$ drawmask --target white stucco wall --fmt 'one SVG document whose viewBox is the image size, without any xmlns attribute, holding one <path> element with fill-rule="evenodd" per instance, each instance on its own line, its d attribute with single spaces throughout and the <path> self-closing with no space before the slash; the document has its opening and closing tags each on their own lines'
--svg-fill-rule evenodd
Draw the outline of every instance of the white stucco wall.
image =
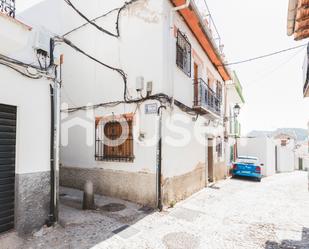
<svg viewBox="0 0 309 249">
<path fill-rule="evenodd" d="M 172 6 L 168 0 L 141 0 L 122 12 L 120 20 L 120 38 L 111 37 L 88 25 L 66 37 L 88 53 L 103 62 L 114 67 L 123 69 L 128 78 L 128 87 L 129 97 L 136 98 L 140 97 L 135 90 L 137 77 L 143 76 L 146 82 L 153 81 L 153 94 L 164 93 L 174 97 L 191 108 L 193 104 L 193 68 L 191 78 L 185 75 L 176 65 L 176 40 L 171 31 L 170 12 Z M 77 112 L 63 118 L 62 137 L 68 133 L 68 145 L 61 146 L 61 163 L 66 166 L 92 168 L 99 168 L 137 172 L 156 172 L 156 148 L 157 144 L 152 142 L 152 146 L 144 146 L 134 140 L 134 151 L 135 159 L 133 163 L 111 162 L 99 162 L 94 160 L 95 146 L 86 144 L 86 136 L 85 129 L 76 125 L 68 130 L 63 127 L 78 120 L 83 120 L 82 124 L 86 122 L 93 137 L 95 132 L 94 125 L 95 117 L 113 114 L 121 114 L 135 112 L 136 105 L 121 105 L 111 108 L 98 108 L 93 113 Z M 74 107 L 119 100 L 123 100 L 123 93 L 124 85 L 121 77 L 116 72 L 106 68 L 90 60 L 66 45 L 62 45 L 61 48 L 64 55 L 63 76 L 62 101 L 70 107 Z M 26 19 L 32 24 L 38 23 L 56 34 L 62 34 L 86 22 L 61 0 L 45 0 L 20 15 L 22 19 Z M 180 175 L 193 170 L 199 162 L 205 162 L 207 148 L 193 139 L 184 147 L 173 147 L 164 145 L 164 164 L 169 165 L 164 172 L 167 176 Z M 207 82 L 206 68 L 211 71 L 215 78 L 223 83 L 222 79 L 183 20 L 176 13 L 174 25 L 187 35 L 198 58 L 192 58 L 192 66 L 194 61 L 199 64 L 200 76 Z M 101 15 L 114 8 L 122 6 L 125 0 L 109 1 L 103 1 L 96 0 L 91 2 L 84 0 L 73 3 L 91 19 Z M 144 110 L 144 105 L 140 105 L 141 116 L 136 115 L 142 128 L 134 127 L 134 132 L 138 133 L 140 128 L 147 138 L 156 138 L 157 114 L 145 115 Z M 116 12 L 96 21 L 98 25 L 115 33 Z M 223 136 L 223 127 L 221 125 L 209 129 L 209 136 Z M 175 106 L 173 111 L 164 111 L 164 122 L 170 117 L 180 112 Z M 191 120 L 187 126 L 189 133 L 193 134 L 194 123 L 191 116 L 184 115 Z M 168 135 L 178 135 L 164 123 L 163 131 Z M 219 158 L 221 162 L 225 158 Z"/>
<path fill-rule="evenodd" d="M 50 101 L 50 92 L 49 87 L 50 81 L 44 78 L 38 79 L 31 79 L 22 75 L 15 71 L 3 65 L 0 65 L 0 73 L 1 77 L 0 84 L 0 104 L 12 105 L 17 107 L 16 147 L 16 174 L 41 172 L 50 170 Z M 1 33 L 0 53 L 23 62 L 37 65 L 37 63 L 32 45 L 34 35 L 34 31 L 28 26 L 15 19 L 1 16 L 0 23 L 4 28 Z"/>
<path fill-rule="evenodd" d="M 174 64 L 173 71 L 173 78 L 174 85 L 172 88 L 173 93 L 172 93 L 175 98 L 184 104 L 191 107 L 193 104 L 194 97 L 193 90 L 193 81 L 194 73 L 193 66 L 195 62 L 198 66 L 198 77 L 203 79 L 206 83 L 209 76 L 207 73 L 207 69 L 214 76 L 215 80 L 221 82 L 223 93 L 222 91 L 223 102 L 224 104 L 224 82 L 222 78 L 217 70 L 211 62 L 204 51 L 192 32 L 183 20 L 179 13 L 176 13 L 174 19 L 174 26 L 180 31 L 186 35 L 192 47 L 191 72 L 191 77 L 188 77 L 182 70 L 178 68 L 175 62 L 176 60 L 176 38 L 174 35 L 171 40 L 171 50 L 173 51 L 171 64 L 172 62 Z M 169 1 L 165 1 L 165 12 L 169 14 L 171 5 Z M 216 92 L 216 87 L 213 83 L 212 89 Z M 170 24 L 166 22 L 166 27 L 170 27 Z M 222 106 L 222 114 L 224 110 Z"/>
<path fill-rule="evenodd" d="M 295 155 L 293 151 L 291 148 L 285 147 L 278 147 L 278 171 L 281 172 L 290 172 L 294 171 L 295 166 Z"/>
<path fill-rule="evenodd" d="M 0 104 L 4 104 L 17 106 L 17 120 L 16 165 L 16 173 L 20 174 L 25 173 L 31 173 L 51 170 L 49 161 L 50 155 L 50 106 L 49 81 L 43 79 L 37 80 L 29 79 L 12 70 L 0 65 L 0 76 L 1 74 L 0 87 L 1 91 L 0 96 Z"/>
<path fill-rule="evenodd" d="M 268 176 L 272 175 L 276 173 L 275 163 L 275 143 L 269 138 L 264 137 L 266 138 L 242 138 L 238 139 L 238 155 L 241 156 L 251 156 L 258 157 L 259 159 L 260 164 L 264 164 L 264 166 L 262 166 L 262 173 L 264 176 Z"/>
</svg>

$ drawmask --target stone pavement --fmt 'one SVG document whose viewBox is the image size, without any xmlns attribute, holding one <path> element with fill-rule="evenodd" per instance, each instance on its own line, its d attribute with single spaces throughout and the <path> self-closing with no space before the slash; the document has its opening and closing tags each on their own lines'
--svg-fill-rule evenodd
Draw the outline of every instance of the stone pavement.
<svg viewBox="0 0 309 249">
<path fill-rule="evenodd" d="M 107 197 L 96 196 L 96 202 L 98 209 L 94 211 L 81 211 L 81 204 L 82 192 L 69 189 L 62 189 L 61 202 L 61 224 L 53 228 L 44 228 L 25 240 L 21 244 L 17 243 L 18 239 L 11 239 L 12 248 L 16 245 L 18 249 L 40 248 L 71 249 L 99 249 L 103 248 L 110 249 L 136 249 L 208 249 L 256 249 L 263 248 L 267 249 L 292 248 L 302 249 L 309 248 L 309 194 L 307 188 L 307 172 L 294 172 L 292 173 L 280 174 L 263 179 L 261 183 L 242 179 L 231 179 L 217 183 L 215 187 L 205 189 L 170 209 L 161 213 L 153 211 L 135 204 Z M 0 249 L 5 248 L 1 240 Z"/>
</svg>

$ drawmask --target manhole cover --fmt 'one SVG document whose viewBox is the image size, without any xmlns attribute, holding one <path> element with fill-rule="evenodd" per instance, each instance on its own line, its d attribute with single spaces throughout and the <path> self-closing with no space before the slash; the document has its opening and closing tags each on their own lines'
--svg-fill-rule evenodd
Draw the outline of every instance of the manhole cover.
<svg viewBox="0 0 309 249">
<path fill-rule="evenodd" d="M 168 249 L 194 249 L 198 247 L 199 245 L 199 239 L 195 236 L 191 234 L 183 232 L 174 232 L 176 233 L 171 233 L 164 236 L 163 241 L 165 245 Z"/>
<path fill-rule="evenodd" d="M 101 210 L 109 212 L 116 212 L 124 210 L 127 207 L 123 204 L 117 203 L 110 203 L 106 205 L 100 207 Z"/>
</svg>

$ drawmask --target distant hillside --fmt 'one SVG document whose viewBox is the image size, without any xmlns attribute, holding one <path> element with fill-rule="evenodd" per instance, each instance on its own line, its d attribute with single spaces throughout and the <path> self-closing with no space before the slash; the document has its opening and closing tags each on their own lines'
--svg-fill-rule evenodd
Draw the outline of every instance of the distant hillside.
<svg viewBox="0 0 309 249">
<path fill-rule="evenodd" d="M 309 134 L 307 130 L 306 129 L 298 128 L 280 128 L 274 131 L 264 131 L 254 130 L 248 133 L 247 136 L 250 137 L 271 137 L 275 134 L 282 133 L 293 134 L 297 137 L 297 141 L 303 141 L 308 139 Z"/>
</svg>

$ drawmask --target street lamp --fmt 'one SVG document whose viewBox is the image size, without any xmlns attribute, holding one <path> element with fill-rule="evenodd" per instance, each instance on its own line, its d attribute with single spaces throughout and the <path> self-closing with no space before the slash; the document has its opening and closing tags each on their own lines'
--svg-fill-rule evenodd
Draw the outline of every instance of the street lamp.
<svg viewBox="0 0 309 249">
<path fill-rule="evenodd" d="M 241 107 L 240 108 L 239 104 L 236 104 L 233 108 L 234 116 L 236 119 L 239 115 L 240 111 Z"/>
</svg>

